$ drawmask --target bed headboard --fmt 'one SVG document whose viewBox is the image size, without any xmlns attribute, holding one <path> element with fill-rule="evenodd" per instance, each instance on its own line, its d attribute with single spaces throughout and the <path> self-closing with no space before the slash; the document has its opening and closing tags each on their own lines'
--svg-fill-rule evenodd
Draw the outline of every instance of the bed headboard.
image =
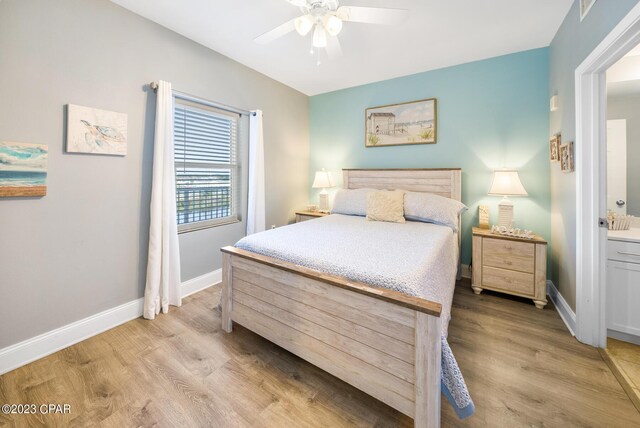
<svg viewBox="0 0 640 428">
<path fill-rule="evenodd" d="M 343 188 L 348 189 L 368 188 L 381 189 L 400 189 L 410 191 L 431 193 L 457 200 L 461 202 L 461 168 L 440 168 L 426 169 L 343 169 Z M 458 217 L 458 248 L 460 252 L 461 240 L 461 218 Z M 458 274 L 458 280 L 461 274 L 461 268 L 459 265 Z"/>
<path fill-rule="evenodd" d="M 371 188 L 380 189 L 400 189 L 410 191 L 431 193 L 461 201 L 461 168 L 438 168 L 436 169 L 343 169 L 343 185 L 345 189 Z"/>
</svg>

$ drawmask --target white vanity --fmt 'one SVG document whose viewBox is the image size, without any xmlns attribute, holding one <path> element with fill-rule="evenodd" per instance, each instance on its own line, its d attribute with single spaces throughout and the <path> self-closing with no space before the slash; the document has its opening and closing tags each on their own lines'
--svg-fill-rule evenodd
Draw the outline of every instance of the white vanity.
<svg viewBox="0 0 640 428">
<path fill-rule="evenodd" d="M 633 342 L 640 343 L 640 227 L 622 231 L 608 231 L 607 259 L 607 327 L 609 331 L 609 336 Z"/>
</svg>

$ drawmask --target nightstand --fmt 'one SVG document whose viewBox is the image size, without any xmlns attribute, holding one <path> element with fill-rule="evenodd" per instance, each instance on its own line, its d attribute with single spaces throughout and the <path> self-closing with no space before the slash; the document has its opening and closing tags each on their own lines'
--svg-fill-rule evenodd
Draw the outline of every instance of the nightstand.
<svg viewBox="0 0 640 428">
<path fill-rule="evenodd" d="M 311 212 L 313 211 L 297 211 L 295 212 L 296 216 L 296 223 L 304 221 L 310 220 L 328 215 L 330 214 L 317 211 Z"/>
<path fill-rule="evenodd" d="M 493 233 L 489 230 L 473 227 L 472 290 L 479 295 L 483 289 L 487 289 L 532 299 L 537 308 L 542 309 L 547 304 L 546 293 L 546 264 L 547 244 L 545 240 L 536 235 L 531 239 L 511 237 Z"/>
</svg>

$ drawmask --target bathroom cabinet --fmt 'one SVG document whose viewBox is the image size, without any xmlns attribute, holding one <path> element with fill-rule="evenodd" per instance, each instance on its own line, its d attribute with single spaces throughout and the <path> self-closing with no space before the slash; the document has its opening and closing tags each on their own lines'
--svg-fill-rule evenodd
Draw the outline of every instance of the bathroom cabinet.
<svg viewBox="0 0 640 428">
<path fill-rule="evenodd" d="M 607 251 L 607 329 L 635 336 L 640 339 L 640 241 L 635 242 L 628 240 L 615 240 L 609 236 Z"/>
</svg>

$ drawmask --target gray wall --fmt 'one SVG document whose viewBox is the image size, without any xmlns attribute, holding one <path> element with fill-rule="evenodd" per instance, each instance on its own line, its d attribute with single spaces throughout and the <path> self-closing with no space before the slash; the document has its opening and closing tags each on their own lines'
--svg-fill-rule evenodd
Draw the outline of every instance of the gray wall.
<svg viewBox="0 0 640 428">
<path fill-rule="evenodd" d="M 563 141 L 575 141 L 575 69 L 629 11 L 639 0 L 600 0 L 595 2 L 591 10 L 581 23 L 579 16 L 579 0 L 576 0 L 570 10 L 550 45 L 550 96 L 557 94 L 559 99 L 559 110 L 550 113 L 550 134 L 561 132 Z M 576 232 L 575 228 L 576 210 L 576 175 L 561 173 L 558 162 L 551 165 L 551 218 L 552 280 L 571 307 L 575 310 L 576 292 Z"/>
<path fill-rule="evenodd" d="M 291 222 L 293 210 L 308 203 L 308 97 L 105 0 L 5 0 L 0 2 L 0 140 L 40 143 L 49 145 L 48 196 L 37 199 L 16 198 L 0 200 L 0 293 L 2 300 L 0 315 L 0 349 L 20 341 L 143 296 L 146 267 L 155 95 L 144 89 L 145 82 L 162 79 L 172 82 L 175 89 L 244 109 L 263 109 L 265 118 L 267 225 Z M 127 157 L 65 154 L 64 149 L 64 105 L 70 103 L 127 113 L 129 122 Z M 244 223 L 180 235 L 183 281 L 219 268 L 219 246 L 232 244 L 243 235 Z"/>
<path fill-rule="evenodd" d="M 627 139 L 627 213 L 640 217 L 640 93 L 632 93 L 627 95 L 607 96 L 607 119 L 626 119 Z"/>
</svg>

